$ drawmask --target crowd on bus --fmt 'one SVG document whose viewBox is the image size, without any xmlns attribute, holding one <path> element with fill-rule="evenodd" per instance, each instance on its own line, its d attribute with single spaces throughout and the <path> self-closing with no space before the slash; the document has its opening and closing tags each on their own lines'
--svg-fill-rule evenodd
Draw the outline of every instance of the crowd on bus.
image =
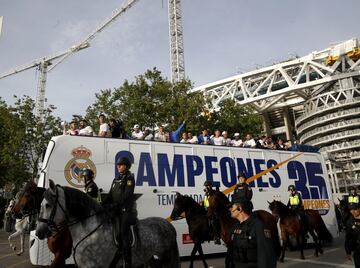
<svg viewBox="0 0 360 268">
<path fill-rule="evenodd" d="M 249 133 L 243 137 L 237 132 L 231 135 L 225 130 L 215 130 L 214 133 L 209 133 L 208 129 L 204 128 L 202 129 L 200 134 L 185 129 L 185 121 L 181 123 L 177 129 L 166 131 L 165 127 L 161 126 L 155 130 L 148 127 L 142 127 L 142 129 L 138 123 L 134 125 L 130 133 L 126 132 L 121 121 L 119 121 L 112 119 L 107 120 L 105 114 L 99 114 L 98 119 L 100 124 L 99 129 L 97 132 L 90 126 L 88 124 L 87 120 L 83 119 L 79 121 L 79 125 L 75 120 L 71 122 L 67 131 L 64 127 L 64 134 L 67 135 L 93 136 L 114 138 L 129 139 L 164 142 L 169 142 L 193 144 L 199 144 L 221 146 L 229 146 L 249 148 L 284 150 L 297 150 L 292 148 L 290 142 L 286 142 L 280 138 L 275 141 L 271 137 L 263 136 L 256 139 Z"/>
</svg>

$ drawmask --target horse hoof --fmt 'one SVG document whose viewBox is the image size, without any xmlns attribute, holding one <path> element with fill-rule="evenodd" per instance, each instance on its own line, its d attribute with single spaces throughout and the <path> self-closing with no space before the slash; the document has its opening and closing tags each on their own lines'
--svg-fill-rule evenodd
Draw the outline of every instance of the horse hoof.
<svg viewBox="0 0 360 268">
<path fill-rule="evenodd" d="M 303 256 L 301 256 L 301 259 L 304 260 L 306 258 Z"/>
<path fill-rule="evenodd" d="M 279 259 L 279 260 L 282 264 L 284 261 L 284 259 Z"/>
<path fill-rule="evenodd" d="M 25 251 L 21 251 L 16 254 L 19 256 L 21 256 L 24 252 Z"/>
<path fill-rule="evenodd" d="M 322 255 L 323 254 L 323 250 L 321 249 L 319 249 L 319 253 Z"/>
<path fill-rule="evenodd" d="M 12 250 L 15 251 L 16 251 L 16 246 L 12 246 Z"/>
</svg>

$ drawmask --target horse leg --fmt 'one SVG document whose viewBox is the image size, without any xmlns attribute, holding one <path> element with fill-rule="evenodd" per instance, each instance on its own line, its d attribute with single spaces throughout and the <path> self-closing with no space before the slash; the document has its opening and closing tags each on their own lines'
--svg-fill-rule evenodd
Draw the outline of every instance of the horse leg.
<svg viewBox="0 0 360 268">
<path fill-rule="evenodd" d="M 310 230 L 309 232 L 313 239 L 315 244 L 315 252 L 314 256 L 318 257 L 318 253 L 319 253 L 323 254 L 323 250 L 322 250 L 320 241 L 319 241 L 318 237 L 315 233 L 314 230 Z"/>
<path fill-rule="evenodd" d="M 20 255 L 19 256 L 23 254 L 24 252 L 24 244 L 25 234 L 25 230 L 22 230 L 20 233 L 20 251 L 16 253 L 18 254 L 16 255 Z"/>
<path fill-rule="evenodd" d="M 300 257 L 301 259 L 305 259 L 304 253 L 303 250 L 304 244 L 304 240 L 301 234 L 297 234 L 296 237 L 297 243 L 300 248 Z"/>
<path fill-rule="evenodd" d="M 200 242 L 199 245 L 199 246 L 198 250 L 203 263 L 205 268 L 209 267 L 208 266 L 205 259 L 203 252 L 202 246 Z"/>
<path fill-rule="evenodd" d="M 198 243 L 194 243 L 194 245 L 193 249 L 191 253 L 190 261 L 190 265 L 189 268 L 193 268 L 193 264 L 196 252 L 198 251 Z"/>
<path fill-rule="evenodd" d="M 281 234 L 282 244 L 282 248 L 280 258 L 280 262 L 284 262 L 285 252 L 285 251 L 287 247 L 287 242 L 289 238 L 289 235 L 286 233 L 282 231 Z"/>
<path fill-rule="evenodd" d="M 20 235 L 21 231 L 17 231 L 15 232 L 8 237 L 8 241 L 11 248 L 15 251 L 16 249 L 16 244 L 12 244 L 11 240 L 16 238 L 16 237 Z"/>
</svg>

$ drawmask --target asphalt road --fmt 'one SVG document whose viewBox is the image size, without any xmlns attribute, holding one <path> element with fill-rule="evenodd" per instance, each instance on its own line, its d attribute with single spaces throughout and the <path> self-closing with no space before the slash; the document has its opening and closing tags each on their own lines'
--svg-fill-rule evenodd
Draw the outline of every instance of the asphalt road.
<svg viewBox="0 0 360 268">
<path fill-rule="evenodd" d="M 344 241 L 344 235 L 342 235 L 338 238 L 336 238 L 331 246 L 324 248 L 324 254 L 318 257 L 314 257 L 314 249 L 305 249 L 305 260 L 299 260 L 299 251 L 286 251 L 286 258 L 284 263 L 278 263 L 279 268 L 291 267 L 292 268 L 303 268 L 304 266 L 307 268 L 321 268 L 338 267 L 347 268 L 354 267 L 353 263 L 346 259 L 343 247 Z M 15 252 L 9 247 L 7 240 L 9 233 L 0 230 L 0 268 L 25 268 L 34 267 L 30 264 L 28 250 L 29 243 L 28 242 L 28 237 L 25 238 L 25 253 L 21 256 L 17 256 Z M 208 265 L 214 268 L 224 268 L 224 257 L 218 257 L 214 258 L 208 257 L 207 258 Z M 198 268 L 203 267 L 202 262 L 196 259 L 194 267 Z M 187 260 L 182 262 L 182 267 L 189 267 L 189 261 Z M 19 247 L 19 238 L 16 241 Z"/>
</svg>

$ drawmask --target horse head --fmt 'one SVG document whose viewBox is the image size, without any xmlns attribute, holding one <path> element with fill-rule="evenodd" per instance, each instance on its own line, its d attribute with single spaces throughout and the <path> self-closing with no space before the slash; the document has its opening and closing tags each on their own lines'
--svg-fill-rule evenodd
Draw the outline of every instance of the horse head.
<svg viewBox="0 0 360 268">
<path fill-rule="evenodd" d="M 64 190 L 60 186 L 56 186 L 52 180 L 50 180 L 50 186 L 44 193 L 44 197 L 42 201 L 40 206 L 40 210 L 37 227 L 36 228 L 36 234 L 40 239 L 44 239 L 49 235 L 49 231 L 54 228 L 56 229 L 61 223 L 65 222 L 66 218 L 66 214 L 65 212 L 66 206 L 65 201 Z"/>
<path fill-rule="evenodd" d="M 171 214 L 170 217 L 172 220 L 176 220 L 181 218 L 181 213 L 182 215 L 185 211 L 186 203 L 186 196 L 185 196 L 178 192 L 175 192 L 176 194 L 174 202 L 174 206 Z"/>
<path fill-rule="evenodd" d="M 210 196 L 209 201 L 209 205 L 207 215 L 210 217 L 214 215 L 220 215 L 227 214 L 229 213 L 228 208 L 230 202 L 227 197 L 223 192 L 219 191 L 215 191 L 213 195 Z"/>
<path fill-rule="evenodd" d="M 267 201 L 269 205 L 269 208 L 272 214 L 276 216 L 281 216 L 287 209 L 286 205 L 281 202 L 281 201 L 274 200 L 271 202 Z"/>
<path fill-rule="evenodd" d="M 17 195 L 16 201 L 14 206 L 12 210 L 13 215 L 17 218 L 22 218 L 32 212 L 40 209 L 40 205 L 42 200 L 42 196 L 45 190 L 44 188 L 37 187 L 36 183 L 32 180 L 29 180 L 23 188 Z"/>
</svg>

